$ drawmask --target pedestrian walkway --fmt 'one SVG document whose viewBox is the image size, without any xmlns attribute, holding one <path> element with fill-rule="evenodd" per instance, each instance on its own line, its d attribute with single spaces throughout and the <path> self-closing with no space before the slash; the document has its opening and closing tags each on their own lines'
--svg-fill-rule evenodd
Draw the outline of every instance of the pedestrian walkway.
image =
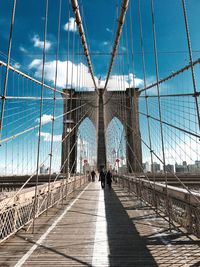
<svg viewBox="0 0 200 267">
<path fill-rule="evenodd" d="M 18 267 L 23 266 L 59 266 L 86 266 L 103 267 L 110 266 L 115 267 L 176 266 L 200 266 L 200 254 L 199 241 L 194 241 L 182 233 L 174 230 L 170 233 L 167 221 L 160 217 L 156 216 L 155 212 L 135 197 L 116 185 L 114 185 L 114 190 L 106 188 L 102 190 L 99 182 L 88 184 L 82 191 L 76 193 L 73 199 L 66 201 L 58 207 L 52 208 L 48 213 L 41 216 L 36 222 L 35 234 L 28 233 L 23 230 L 19 231 L 17 235 L 11 238 L 2 246 L 0 246 L 0 267 L 14 266 Z"/>
</svg>

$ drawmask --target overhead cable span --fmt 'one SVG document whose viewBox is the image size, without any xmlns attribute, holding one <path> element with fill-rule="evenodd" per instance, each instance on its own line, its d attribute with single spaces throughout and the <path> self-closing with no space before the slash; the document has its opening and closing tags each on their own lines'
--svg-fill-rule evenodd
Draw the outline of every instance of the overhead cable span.
<svg viewBox="0 0 200 267">
<path fill-rule="evenodd" d="M 85 54 L 89 70 L 94 84 L 95 91 L 97 92 L 97 87 L 95 79 L 92 65 L 90 57 L 89 50 L 88 48 L 86 39 L 84 30 L 83 25 L 79 8 L 77 0 L 71 0 L 72 7 L 74 14 L 76 22 L 78 27 L 79 33 L 84 50 L 84 54 Z"/>
<path fill-rule="evenodd" d="M 129 0 L 123 0 L 121 7 L 120 15 L 118 21 L 118 25 L 116 33 L 115 42 L 114 40 L 113 50 L 112 50 L 110 63 L 106 80 L 104 88 L 105 91 L 107 87 L 107 86 L 110 76 L 112 69 L 112 68 L 116 54 L 117 54 L 117 50 L 120 38 L 122 31 L 122 29 L 124 24 L 127 8 L 128 8 Z"/>
</svg>

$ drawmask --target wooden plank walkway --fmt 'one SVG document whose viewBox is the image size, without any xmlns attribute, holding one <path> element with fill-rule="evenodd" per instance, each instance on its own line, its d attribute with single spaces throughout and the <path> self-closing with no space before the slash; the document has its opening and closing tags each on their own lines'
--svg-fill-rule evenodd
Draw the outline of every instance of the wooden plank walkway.
<svg viewBox="0 0 200 267">
<path fill-rule="evenodd" d="M 63 206 L 55 207 L 51 209 L 48 213 L 41 216 L 36 222 L 35 235 L 22 230 L 16 235 L 0 246 L 0 267 L 21 266 L 85 266 L 104 267 L 108 266 L 117 267 L 128 267 L 174 266 L 195 267 L 200 266 L 200 252 L 199 241 L 194 241 L 182 233 L 174 230 L 170 233 L 168 230 L 168 224 L 163 218 L 156 216 L 155 212 L 134 197 L 129 195 L 125 190 L 114 185 L 114 190 L 105 189 L 101 190 L 99 182 L 91 183 L 81 192 L 77 192 L 73 199 L 69 201 L 65 201 Z"/>
</svg>

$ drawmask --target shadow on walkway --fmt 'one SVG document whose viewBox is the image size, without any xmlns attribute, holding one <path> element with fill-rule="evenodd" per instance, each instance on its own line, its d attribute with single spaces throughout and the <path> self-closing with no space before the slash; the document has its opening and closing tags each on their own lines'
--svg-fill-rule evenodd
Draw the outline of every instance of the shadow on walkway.
<svg viewBox="0 0 200 267">
<path fill-rule="evenodd" d="M 110 266 L 115 267 L 121 266 L 125 267 L 129 266 L 134 267 L 145 267 L 158 266 L 155 261 L 147 247 L 146 240 L 140 236 L 134 225 L 113 189 L 105 189 L 105 193 L 104 195 L 105 201 L 105 205 L 107 224 L 107 231 L 109 247 L 110 252 L 109 259 Z"/>
</svg>

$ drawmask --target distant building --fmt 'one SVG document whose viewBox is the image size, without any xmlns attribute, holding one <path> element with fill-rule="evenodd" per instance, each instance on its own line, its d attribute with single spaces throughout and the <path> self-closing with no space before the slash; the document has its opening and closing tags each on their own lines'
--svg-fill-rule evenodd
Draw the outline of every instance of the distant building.
<svg viewBox="0 0 200 267">
<path fill-rule="evenodd" d="M 45 165 L 43 163 L 40 167 L 40 174 L 45 174 L 46 172 Z"/>
<path fill-rule="evenodd" d="M 198 159 L 197 161 L 196 159 L 195 164 L 197 167 L 198 168 L 200 168 L 200 161 Z"/>
<path fill-rule="evenodd" d="M 150 171 L 150 166 L 148 162 L 146 162 L 142 164 L 143 170 L 145 173 Z"/>
<path fill-rule="evenodd" d="M 197 166 L 194 164 L 190 164 L 189 163 L 188 168 L 189 173 L 196 173 L 197 171 Z"/>
<path fill-rule="evenodd" d="M 160 164 L 159 164 L 155 162 L 152 164 L 151 165 L 151 171 L 154 172 L 160 172 Z"/>
<path fill-rule="evenodd" d="M 170 172 L 174 173 L 174 165 L 170 164 L 167 164 L 166 167 L 166 172 Z"/>
<path fill-rule="evenodd" d="M 187 165 L 180 165 L 176 163 L 175 166 L 175 172 L 180 173 L 188 172 L 188 170 Z"/>
</svg>

